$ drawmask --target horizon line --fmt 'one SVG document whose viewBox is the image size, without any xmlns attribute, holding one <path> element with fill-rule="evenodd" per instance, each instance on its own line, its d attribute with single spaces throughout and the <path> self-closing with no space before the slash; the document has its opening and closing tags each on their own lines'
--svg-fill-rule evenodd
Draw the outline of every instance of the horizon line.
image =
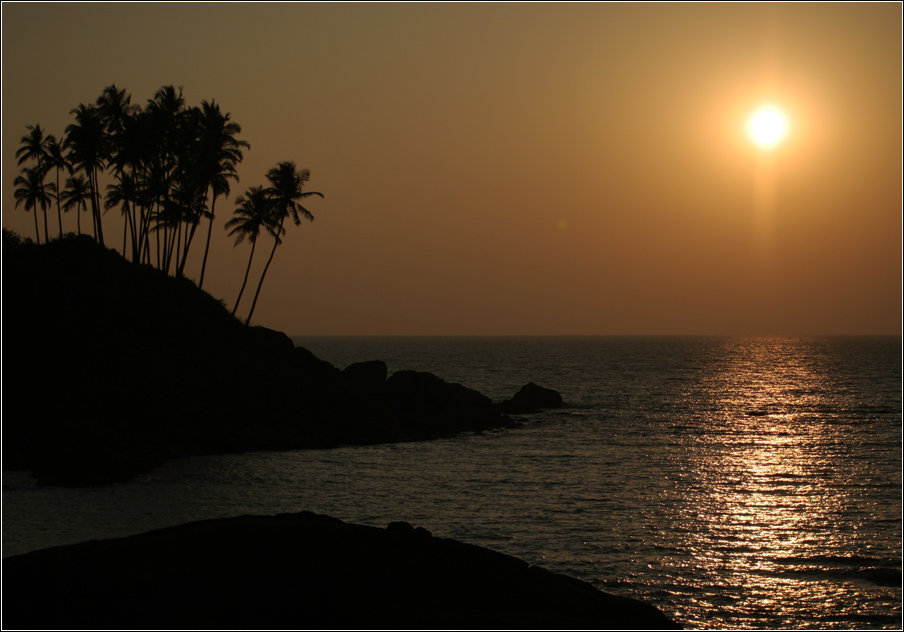
<svg viewBox="0 0 904 632">
<path fill-rule="evenodd" d="M 286 334 L 291 338 L 343 337 L 374 338 L 633 338 L 687 338 L 698 337 L 721 338 L 796 338 L 819 337 L 825 338 L 836 337 L 902 337 L 903 331 L 893 333 L 804 333 L 800 334 L 784 333 L 512 333 L 503 334 L 497 333 L 300 333 Z"/>
</svg>

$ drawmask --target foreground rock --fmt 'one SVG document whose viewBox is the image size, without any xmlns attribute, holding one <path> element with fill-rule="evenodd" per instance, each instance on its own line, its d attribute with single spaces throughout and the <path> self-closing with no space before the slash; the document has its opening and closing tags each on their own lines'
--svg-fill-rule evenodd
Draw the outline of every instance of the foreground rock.
<svg viewBox="0 0 904 632">
<path fill-rule="evenodd" d="M 38 246 L 20 242 L 3 231 L 3 468 L 30 470 L 42 484 L 87 485 L 124 480 L 156 466 L 166 457 L 265 449 L 281 450 L 431 439 L 513 425 L 513 421 L 477 392 L 428 373 L 402 371 L 387 377 L 386 365 L 378 360 L 354 364 L 342 371 L 294 344 L 285 334 L 262 327 L 244 327 L 222 304 L 186 279 L 174 279 L 149 266 L 132 264 L 86 237 L 69 237 Z"/>
<path fill-rule="evenodd" d="M 672 629 L 678 627 L 653 607 L 631 599 L 605 594 L 584 582 L 532 566 L 513 557 L 429 534 L 406 523 L 393 523 L 386 529 L 349 524 L 324 516 L 306 513 L 271 517 L 253 516 L 197 522 L 130 537 L 47 549 L 3 560 L 3 628 L 29 629 L 193 629 L 420 628 Z"/>
</svg>

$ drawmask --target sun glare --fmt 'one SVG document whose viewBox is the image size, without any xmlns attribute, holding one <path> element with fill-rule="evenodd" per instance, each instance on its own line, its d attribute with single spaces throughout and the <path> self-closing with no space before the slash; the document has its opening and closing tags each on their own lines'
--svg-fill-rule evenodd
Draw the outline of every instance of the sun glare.
<svg viewBox="0 0 904 632">
<path fill-rule="evenodd" d="M 763 148 L 770 148 L 776 145 L 785 137 L 787 130 L 787 123 L 784 114 L 776 108 L 771 106 L 765 106 L 756 110 L 749 120 L 748 125 L 748 133 L 755 144 Z"/>
</svg>

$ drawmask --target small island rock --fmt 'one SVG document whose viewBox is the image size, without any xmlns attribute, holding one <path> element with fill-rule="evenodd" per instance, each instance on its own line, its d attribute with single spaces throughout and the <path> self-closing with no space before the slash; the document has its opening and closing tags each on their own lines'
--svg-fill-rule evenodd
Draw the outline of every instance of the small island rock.
<svg viewBox="0 0 904 632">
<path fill-rule="evenodd" d="M 562 407 L 563 403 L 562 397 L 557 391 L 540 386 L 530 381 L 516 393 L 515 396 L 496 405 L 496 409 L 503 414 L 528 414 L 547 408 L 557 408 Z"/>
</svg>

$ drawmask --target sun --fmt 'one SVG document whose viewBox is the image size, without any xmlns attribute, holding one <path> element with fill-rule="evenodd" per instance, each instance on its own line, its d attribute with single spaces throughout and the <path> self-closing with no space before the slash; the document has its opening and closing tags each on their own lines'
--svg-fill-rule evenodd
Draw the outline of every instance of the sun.
<svg viewBox="0 0 904 632">
<path fill-rule="evenodd" d="M 788 126 L 786 118 L 780 110 L 772 106 L 763 106 L 756 110 L 751 116 L 748 122 L 748 133 L 755 144 L 762 148 L 771 148 L 781 142 L 786 135 Z"/>
</svg>

